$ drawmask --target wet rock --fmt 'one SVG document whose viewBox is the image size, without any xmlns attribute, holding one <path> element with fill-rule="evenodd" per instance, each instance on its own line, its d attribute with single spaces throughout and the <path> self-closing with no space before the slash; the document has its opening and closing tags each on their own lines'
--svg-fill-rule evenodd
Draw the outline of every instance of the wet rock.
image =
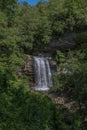
<svg viewBox="0 0 87 130">
<path fill-rule="evenodd" d="M 50 65 L 52 73 L 58 72 L 57 71 L 57 65 L 56 61 L 50 60 Z"/>
</svg>

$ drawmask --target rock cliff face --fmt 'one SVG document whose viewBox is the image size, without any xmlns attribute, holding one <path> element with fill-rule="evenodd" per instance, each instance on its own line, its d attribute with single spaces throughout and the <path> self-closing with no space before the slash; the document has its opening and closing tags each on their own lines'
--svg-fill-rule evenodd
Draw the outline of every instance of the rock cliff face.
<svg viewBox="0 0 87 130">
<path fill-rule="evenodd" d="M 50 61 L 49 59 L 51 70 L 52 74 L 58 71 L 57 69 L 57 65 L 56 61 L 55 61 L 51 59 Z"/>
<path fill-rule="evenodd" d="M 35 82 L 34 75 L 34 65 L 33 56 L 29 55 L 27 59 L 23 69 L 23 73 L 29 77 L 29 84 L 31 87 L 34 86 Z"/>
<path fill-rule="evenodd" d="M 68 33 L 65 33 L 62 37 L 57 40 L 59 41 L 55 40 L 52 40 L 50 44 L 50 46 L 54 48 L 55 47 L 59 48 L 60 49 L 73 49 L 76 45 L 75 40 L 74 40 L 76 36 L 76 33 L 70 33 L 72 34 Z"/>
<path fill-rule="evenodd" d="M 70 33 L 66 33 L 62 36 L 59 38 L 57 39 L 59 40 L 53 40 L 50 42 L 50 46 L 53 50 L 53 48 L 65 50 L 64 49 L 66 50 L 69 49 L 73 49 L 77 46 L 76 39 L 75 41 L 76 37 L 80 34 L 84 34 L 83 35 L 87 36 L 87 32 L 86 31 L 84 32 L 76 33 L 74 32 Z"/>
</svg>

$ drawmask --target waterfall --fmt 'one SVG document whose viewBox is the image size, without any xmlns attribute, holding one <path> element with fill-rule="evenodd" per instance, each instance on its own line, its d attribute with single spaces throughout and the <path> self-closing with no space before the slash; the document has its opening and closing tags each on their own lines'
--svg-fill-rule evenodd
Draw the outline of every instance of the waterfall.
<svg viewBox="0 0 87 130">
<path fill-rule="evenodd" d="M 47 58 L 43 57 L 36 57 L 35 55 L 34 59 L 35 73 L 35 81 L 36 83 L 35 90 L 44 91 L 50 89 L 48 88 L 52 86 L 51 73 L 49 62 Z"/>
</svg>

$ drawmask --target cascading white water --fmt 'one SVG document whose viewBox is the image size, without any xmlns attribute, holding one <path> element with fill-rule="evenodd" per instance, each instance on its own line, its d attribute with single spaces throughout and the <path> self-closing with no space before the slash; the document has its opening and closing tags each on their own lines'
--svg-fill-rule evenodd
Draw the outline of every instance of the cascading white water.
<svg viewBox="0 0 87 130">
<path fill-rule="evenodd" d="M 41 57 L 36 57 L 35 55 L 34 59 L 35 71 L 35 81 L 36 83 L 35 90 L 44 91 L 48 90 L 50 86 L 51 88 L 52 85 L 51 72 L 49 62 L 47 58 Z"/>
</svg>

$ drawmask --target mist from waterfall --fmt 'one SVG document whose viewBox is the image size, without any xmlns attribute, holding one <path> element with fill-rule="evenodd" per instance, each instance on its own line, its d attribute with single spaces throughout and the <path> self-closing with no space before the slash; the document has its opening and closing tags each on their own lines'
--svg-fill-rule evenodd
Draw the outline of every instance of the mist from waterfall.
<svg viewBox="0 0 87 130">
<path fill-rule="evenodd" d="M 45 57 L 36 57 L 35 55 L 34 59 L 35 73 L 35 81 L 36 83 L 35 90 L 44 91 L 48 90 L 52 85 L 51 72 L 50 65 L 48 59 Z"/>
</svg>

